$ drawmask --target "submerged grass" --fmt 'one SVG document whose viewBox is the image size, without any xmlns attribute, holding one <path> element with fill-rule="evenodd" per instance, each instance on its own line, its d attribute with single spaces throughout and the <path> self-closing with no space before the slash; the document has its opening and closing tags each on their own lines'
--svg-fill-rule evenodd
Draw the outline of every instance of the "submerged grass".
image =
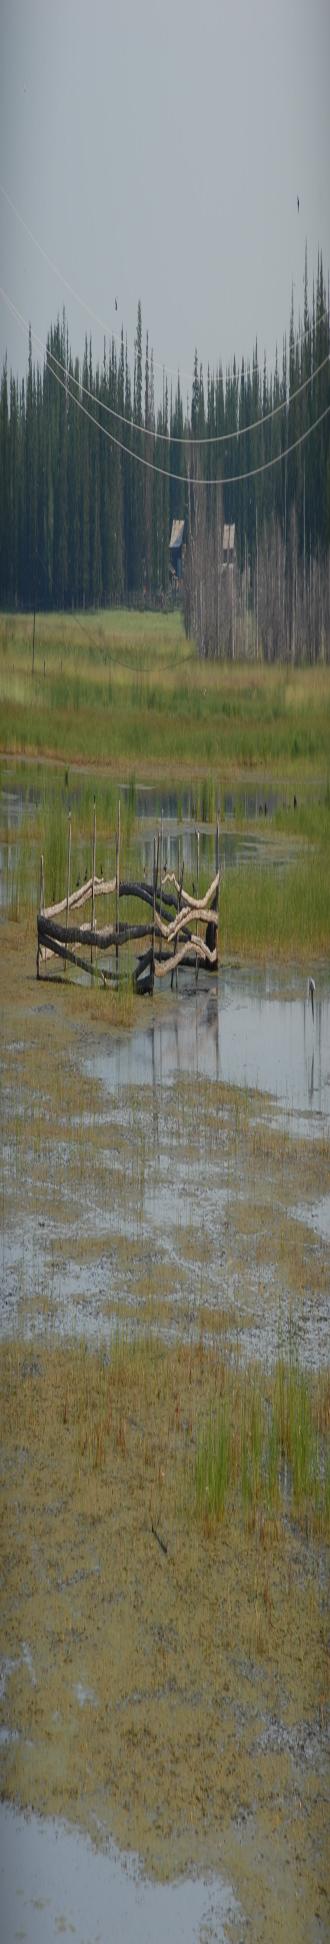
<svg viewBox="0 0 330 1944">
<path fill-rule="evenodd" d="M 272 869 L 271 855 L 261 864 L 257 858 L 244 867 L 227 868 L 222 877 L 220 891 L 220 955 L 277 958 L 296 955 L 312 960 L 330 952 L 330 813 L 327 809 L 322 816 L 322 838 L 319 844 L 297 845 L 297 859 L 281 871 Z M 5 885 L 7 912 L 13 918 L 36 913 L 39 899 L 41 853 L 43 853 L 46 905 L 65 895 L 67 879 L 68 821 L 69 790 L 65 804 L 60 783 L 49 782 L 33 812 L 26 808 L 20 824 L 19 837 L 8 830 L 5 847 L 6 865 Z M 92 873 L 93 790 L 90 784 L 79 801 L 78 815 L 72 814 L 71 890 Z M 97 790 L 97 845 L 96 868 L 105 878 L 114 876 L 117 792 Z M 121 808 L 121 877 L 141 877 L 141 841 L 134 811 L 135 786 L 132 778 L 129 793 Z M 141 907 L 131 902 L 121 905 L 120 919 L 128 917 L 130 922 L 141 922 Z M 200 891 L 203 896 L 213 867 L 200 870 Z M 186 888 L 191 889 L 193 880 L 186 875 Z M 107 923 L 112 914 L 106 905 Z"/>
<path fill-rule="evenodd" d="M 328 1459 L 326 1444 L 330 1427 L 330 1394 L 328 1382 L 308 1375 L 298 1364 L 280 1359 L 266 1383 L 264 1373 L 250 1368 L 240 1373 L 222 1359 L 220 1374 L 221 1397 L 199 1430 L 194 1470 L 194 1502 L 198 1514 L 209 1525 L 225 1516 L 238 1516 L 241 1505 L 250 1520 L 274 1510 L 287 1517 L 291 1511 L 310 1528 L 327 1529 L 329 1517 Z"/>
<path fill-rule="evenodd" d="M 151 1332 L 135 1337 L 118 1325 L 110 1346 L 92 1352 L 82 1340 L 53 1348 L 43 1343 L 35 1363 L 24 1346 L 4 1345 L 2 1351 L 4 1425 L 13 1437 L 23 1435 L 23 1424 L 40 1446 L 44 1435 L 45 1384 L 51 1440 L 66 1426 L 79 1468 L 112 1474 L 112 1450 L 121 1451 L 124 1460 L 134 1443 L 137 1461 L 149 1470 L 151 1495 L 165 1481 L 164 1462 L 171 1492 L 167 1515 L 189 1530 L 201 1519 L 207 1537 L 224 1518 L 230 1527 L 247 1519 L 247 1532 L 252 1536 L 257 1520 L 276 1512 L 275 1540 L 291 1521 L 314 1535 L 326 1534 L 329 1518 L 330 1382 L 324 1371 L 305 1372 L 296 1361 L 280 1358 L 267 1376 L 254 1364 L 242 1367 L 229 1351 L 205 1344 L 167 1346 Z"/>
<path fill-rule="evenodd" d="M 283 874 L 259 865 L 225 873 L 222 885 L 220 903 L 221 949 L 226 953 L 252 956 L 279 958 L 296 954 L 313 962 L 316 954 L 328 954 L 330 947 L 330 887 L 329 848 L 298 857 L 295 866 L 288 866 Z"/>
</svg>

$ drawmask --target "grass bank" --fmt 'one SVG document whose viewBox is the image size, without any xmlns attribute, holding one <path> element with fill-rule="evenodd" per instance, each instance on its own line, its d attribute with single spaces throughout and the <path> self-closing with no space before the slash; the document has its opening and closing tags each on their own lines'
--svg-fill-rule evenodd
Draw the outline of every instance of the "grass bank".
<svg viewBox="0 0 330 1944">
<path fill-rule="evenodd" d="M 0 662 L 1 746 L 3 751 L 56 757 L 65 762 L 105 763 L 115 775 L 134 768 L 137 774 L 168 775 L 180 770 L 207 777 L 211 769 L 218 782 L 232 772 L 286 774 L 296 780 L 303 774 L 325 774 L 329 763 L 330 729 L 330 676 L 328 668 L 298 670 L 201 663 L 185 637 L 180 616 L 134 615 L 122 611 L 90 616 L 37 616 L 34 672 L 32 676 L 33 616 L 9 616 L 0 618 Z"/>
</svg>

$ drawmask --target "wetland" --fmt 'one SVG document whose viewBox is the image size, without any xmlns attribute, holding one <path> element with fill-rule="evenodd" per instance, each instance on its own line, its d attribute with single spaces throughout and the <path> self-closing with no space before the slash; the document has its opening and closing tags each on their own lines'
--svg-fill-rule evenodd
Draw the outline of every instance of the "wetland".
<svg viewBox="0 0 330 1944">
<path fill-rule="evenodd" d="M 41 838 L 52 888 L 63 868 L 68 792 L 75 788 L 75 871 L 83 876 L 95 786 L 103 871 L 107 871 L 119 778 L 45 769 L 3 759 L 1 817 L 2 1236 L 1 1240 L 2 1596 L 0 1735 L 4 1845 L 15 1844 L 25 1935 L 43 1938 L 84 1923 L 72 1887 L 76 1872 L 86 1884 L 89 1936 L 107 1941 L 107 1899 L 111 1898 L 112 1938 L 126 1936 L 218 1939 L 325 1940 L 327 1933 L 327 1589 L 330 1403 L 328 1369 L 330 1027 L 327 774 L 302 753 L 295 812 L 291 755 L 251 778 L 240 768 L 195 781 L 150 782 L 156 739 L 145 783 L 120 770 L 125 853 L 148 869 L 153 830 L 162 810 L 171 865 L 184 853 L 186 874 L 194 873 L 196 818 L 200 829 L 201 869 L 208 877 L 219 798 L 222 869 L 219 976 L 181 974 L 178 990 L 135 1001 L 126 988 L 116 995 L 64 978 L 35 981 L 36 905 Z M 55 1836 L 63 1862 L 61 1909 L 47 1851 L 49 1910 L 42 1858 Z M 314 1019 L 306 990 L 311 969 L 316 985 Z M 17 1931 L 8 1902 L 8 1938 Z M 305 685 L 297 678 L 297 715 Z"/>
</svg>

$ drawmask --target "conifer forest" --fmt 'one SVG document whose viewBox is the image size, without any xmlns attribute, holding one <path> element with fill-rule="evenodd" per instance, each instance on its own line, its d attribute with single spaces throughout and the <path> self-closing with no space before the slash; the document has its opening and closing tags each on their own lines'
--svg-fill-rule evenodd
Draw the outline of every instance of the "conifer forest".
<svg viewBox="0 0 330 1944">
<path fill-rule="evenodd" d="M 179 379 L 171 392 L 164 374 L 161 402 L 156 402 L 153 359 L 139 304 L 132 371 L 123 333 L 105 349 L 102 365 L 93 363 L 92 341 L 86 339 L 82 363 L 72 355 L 65 315 L 50 327 L 43 367 L 34 357 L 30 333 L 26 377 L 20 383 L 4 364 L 1 379 L 0 418 L 0 602 L 3 608 L 48 609 L 94 608 L 127 602 L 159 606 L 170 600 L 169 545 L 172 519 L 185 519 L 185 562 L 182 593 L 186 631 L 196 640 L 201 656 L 318 661 L 330 659 L 330 446 L 329 379 L 330 315 L 321 256 L 310 301 L 306 266 L 303 317 L 297 328 L 292 304 L 289 333 L 271 371 L 259 361 L 257 342 L 251 363 L 204 373 L 196 351 L 190 401 L 183 394 Z M 235 558 L 229 573 L 223 570 L 223 522 L 235 523 Z"/>
</svg>

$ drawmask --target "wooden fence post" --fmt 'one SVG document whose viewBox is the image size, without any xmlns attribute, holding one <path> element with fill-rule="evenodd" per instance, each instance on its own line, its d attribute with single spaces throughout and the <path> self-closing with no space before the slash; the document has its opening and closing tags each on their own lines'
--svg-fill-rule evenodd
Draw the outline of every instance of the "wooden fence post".
<svg viewBox="0 0 330 1944">
<path fill-rule="evenodd" d="M 68 927 L 69 900 L 70 896 L 71 866 L 71 813 L 69 810 L 68 823 L 68 843 L 67 866 L 67 889 L 66 912 L 66 932 Z M 65 960 L 65 967 L 66 965 L 66 958 Z"/>
<path fill-rule="evenodd" d="M 93 833 L 92 852 L 92 930 L 94 930 L 95 912 L 95 872 L 96 850 L 96 800 L 94 795 Z M 93 963 L 93 946 L 91 942 L 91 968 Z"/>
<path fill-rule="evenodd" d="M 44 858 L 41 853 L 40 870 L 39 911 L 43 913 L 45 906 L 44 874 Z M 39 942 L 38 938 L 37 957 L 37 980 L 40 976 L 40 959 L 41 955 Z"/>
<path fill-rule="evenodd" d="M 120 875 L 120 840 L 121 822 L 120 799 L 119 797 L 118 802 L 116 839 L 116 969 L 117 981 L 119 976 L 119 946 L 118 942 L 119 924 L 119 897 Z"/>
<path fill-rule="evenodd" d="M 159 832 L 156 846 L 156 837 L 154 837 L 153 850 L 153 913 L 152 936 L 152 951 L 150 976 L 151 982 L 151 993 L 154 989 L 155 967 L 155 924 L 156 904 L 159 856 Z"/>
<path fill-rule="evenodd" d="M 219 894 L 220 886 L 219 882 L 220 864 L 219 833 L 219 821 L 218 819 L 216 829 L 216 872 L 218 876 L 218 883 L 216 897 L 216 908 L 218 916 L 217 937 L 217 968 L 218 970 L 219 952 Z"/>
<path fill-rule="evenodd" d="M 198 829 L 196 829 L 197 849 L 197 900 L 199 897 L 199 852 L 200 834 Z M 198 975 L 198 955 L 196 952 L 195 971 L 195 979 L 196 987 L 197 989 Z M 196 922 L 196 930 L 197 928 L 197 920 Z"/>
<path fill-rule="evenodd" d="M 162 919 L 162 889 L 163 867 L 163 809 L 161 812 L 161 827 L 160 850 L 160 922 Z M 162 936 L 160 932 L 160 959 L 162 956 Z"/>
<path fill-rule="evenodd" d="M 181 863 L 181 848 L 180 839 L 179 837 L 178 850 L 178 864 L 179 888 L 177 902 L 177 912 L 179 913 L 181 907 L 182 897 L 182 891 L 184 871 L 183 844 L 182 845 L 182 866 Z M 174 975 L 176 982 L 176 990 L 178 990 L 178 969 L 172 969 L 171 976 L 171 990 L 173 990 L 174 980 Z M 175 939 L 174 948 L 174 956 L 176 956 L 178 945 L 178 934 Z"/>
</svg>

